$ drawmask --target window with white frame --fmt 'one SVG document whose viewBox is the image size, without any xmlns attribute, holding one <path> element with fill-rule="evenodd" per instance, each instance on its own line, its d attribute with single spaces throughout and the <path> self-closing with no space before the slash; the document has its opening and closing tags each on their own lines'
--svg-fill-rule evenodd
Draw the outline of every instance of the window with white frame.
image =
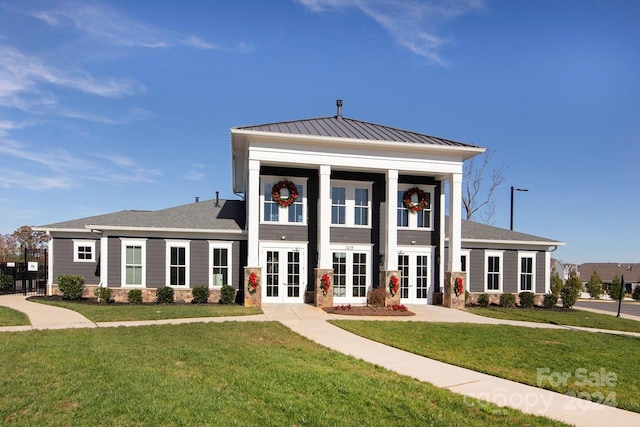
<svg viewBox="0 0 640 427">
<path fill-rule="evenodd" d="M 95 262 L 95 240 L 73 240 L 74 262 Z"/>
<path fill-rule="evenodd" d="M 465 286 L 466 290 L 470 291 L 470 250 L 462 250 L 461 253 L 461 272 L 465 273 L 466 278 L 465 282 Z"/>
<path fill-rule="evenodd" d="M 370 227 L 371 219 L 371 183 L 364 182 L 331 180 L 331 185 L 332 209 L 331 222 L 332 226 L 363 227 Z"/>
<path fill-rule="evenodd" d="M 519 292 L 535 292 L 535 252 L 518 252 L 518 266 L 519 288 Z"/>
<path fill-rule="evenodd" d="M 503 288 L 503 253 L 500 251 L 485 251 L 485 291 L 492 292 L 500 292 Z"/>
<path fill-rule="evenodd" d="M 233 285 L 232 280 L 232 271 L 231 267 L 232 263 L 232 242 L 227 242 L 211 241 L 209 244 L 210 271 L 209 280 L 209 287 L 220 287 L 225 284 L 229 285 Z"/>
<path fill-rule="evenodd" d="M 190 241 L 178 241 L 166 240 L 166 281 L 167 285 L 177 287 L 190 287 Z"/>
<path fill-rule="evenodd" d="M 341 248 L 337 246 L 332 249 L 333 268 L 334 278 L 333 288 L 335 298 L 346 298 L 356 300 L 366 299 L 367 292 L 370 286 L 371 248 L 367 245 L 348 245 Z"/>
<path fill-rule="evenodd" d="M 296 178 L 288 180 L 295 185 L 298 195 L 295 201 L 288 206 L 282 206 L 273 199 L 272 192 L 273 186 L 283 180 L 273 177 L 263 176 L 261 179 L 261 191 L 260 198 L 262 207 L 261 212 L 261 221 L 267 223 L 292 224 L 306 224 L 306 179 L 302 178 Z M 287 189 L 283 189 L 281 193 L 283 197 L 287 197 Z"/>
<path fill-rule="evenodd" d="M 122 286 L 134 286 L 141 287 L 146 286 L 146 239 L 121 239 L 121 263 L 122 269 L 121 274 L 122 282 Z"/>
<path fill-rule="evenodd" d="M 420 229 L 424 229 L 429 230 L 433 229 L 433 205 L 432 205 L 434 186 L 426 185 L 418 186 L 424 192 L 426 204 L 422 210 L 415 212 L 408 209 L 404 202 L 404 196 L 406 191 L 417 186 L 408 184 L 401 184 L 398 186 L 397 199 L 397 225 L 399 228 Z M 417 199 L 412 202 L 417 203 Z"/>
</svg>

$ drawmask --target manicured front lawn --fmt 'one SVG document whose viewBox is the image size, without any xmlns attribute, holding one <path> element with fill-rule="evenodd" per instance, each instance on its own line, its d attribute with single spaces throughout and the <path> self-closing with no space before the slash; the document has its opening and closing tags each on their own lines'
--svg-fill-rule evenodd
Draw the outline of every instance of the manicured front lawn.
<svg viewBox="0 0 640 427">
<path fill-rule="evenodd" d="M 409 425 L 423 426 L 446 425 L 561 425 L 552 421 L 468 399 L 329 350 L 298 335 L 278 323 L 266 322 L 230 322 L 219 324 L 164 325 L 147 327 L 33 331 L 0 334 L 0 359 L 13 362 L 0 364 L 0 423 L 22 425 L 243 425 L 252 426 L 331 425 L 350 426 Z"/>
<path fill-rule="evenodd" d="M 487 317 L 503 319 L 555 324 L 613 330 L 636 332 L 640 332 L 640 322 L 633 320 L 621 318 L 616 318 L 615 316 L 579 310 L 555 311 L 557 310 L 508 308 L 491 306 L 489 307 L 466 307 L 469 312 Z"/>
<path fill-rule="evenodd" d="M 0 326 L 20 326 L 31 325 L 27 315 L 21 312 L 5 307 L 0 307 Z"/>
<path fill-rule="evenodd" d="M 332 323 L 351 332 L 388 345 L 444 362 L 527 384 L 574 395 L 590 396 L 591 400 L 600 401 L 613 398 L 618 407 L 640 413 L 640 338 L 567 330 L 535 329 L 531 328 L 497 325 L 449 324 L 414 322 L 380 322 L 339 320 Z"/>
<path fill-rule="evenodd" d="M 63 307 L 76 311 L 95 322 L 127 321 L 140 320 L 151 320 L 206 317 L 240 316 L 245 315 L 262 314 L 262 309 L 255 307 L 247 307 L 236 305 L 209 304 L 205 305 L 185 304 L 172 304 L 116 305 L 112 304 L 94 305 L 64 301 L 49 300 L 45 297 L 40 299 L 29 299 L 33 301 Z"/>
</svg>

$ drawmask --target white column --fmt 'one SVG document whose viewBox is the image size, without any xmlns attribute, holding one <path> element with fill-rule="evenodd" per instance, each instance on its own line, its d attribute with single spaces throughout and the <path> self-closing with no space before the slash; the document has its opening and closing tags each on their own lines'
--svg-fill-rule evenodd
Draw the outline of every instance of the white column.
<svg viewBox="0 0 640 427">
<path fill-rule="evenodd" d="M 47 295 L 53 295 L 53 284 L 54 250 L 54 240 L 51 236 L 49 231 L 46 232 L 49 237 L 48 248 L 48 273 L 47 271 L 48 277 L 47 282 L 48 290 Z"/>
<path fill-rule="evenodd" d="M 550 293 L 551 291 L 550 286 L 551 286 L 550 282 L 551 264 L 551 255 L 548 249 L 545 252 L 545 260 L 543 272 L 545 278 L 544 285 L 544 292 L 546 293 Z M 534 268 L 536 268 L 535 265 Z"/>
<path fill-rule="evenodd" d="M 387 222 L 386 229 L 385 264 L 386 270 L 398 270 L 397 243 L 397 210 L 398 174 L 398 170 L 388 170 L 386 176 L 387 180 L 386 191 Z"/>
<path fill-rule="evenodd" d="M 455 173 L 450 176 L 449 216 L 448 233 L 449 239 L 447 271 L 452 272 L 460 272 L 461 266 L 461 225 L 462 203 L 462 173 Z"/>
<path fill-rule="evenodd" d="M 332 269 L 332 260 L 330 250 L 331 205 L 331 189 L 330 185 L 331 167 L 328 165 L 321 165 L 319 171 L 319 189 L 318 212 L 318 228 L 317 232 L 318 242 L 318 268 L 327 269 Z"/>
<path fill-rule="evenodd" d="M 447 269 L 447 265 L 445 265 L 445 251 L 446 243 L 445 234 L 448 232 L 446 228 L 446 208 L 445 210 L 446 202 L 446 179 L 441 179 L 440 182 L 441 188 L 439 204 L 440 208 L 440 230 L 439 249 L 438 254 L 439 258 L 438 262 L 439 272 L 438 283 L 443 284 L 445 279 L 445 270 Z"/>
<path fill-rule="evenodd" d="M 108 285 L 108 236 L 103 235 L 100 239 L 100 284 L 105 287 L 109 286 Z"/>
<path fill-rule="evenodd" d="M 247 208 L 247 214 L 248 248 L 247 267 L 259 267 L 259 235 L 260 201 L 260 160 L 248 160 L 248 179 L 245 200 Z"/>
</svg>

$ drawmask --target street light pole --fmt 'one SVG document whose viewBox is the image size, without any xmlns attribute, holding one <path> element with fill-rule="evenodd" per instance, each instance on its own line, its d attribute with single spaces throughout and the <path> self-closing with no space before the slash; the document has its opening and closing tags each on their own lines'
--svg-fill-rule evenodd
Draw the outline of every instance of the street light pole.
<svg viewBox="0 0 640 427">
<path fill-rule="evenodd" d="M 525 192 L 529 191 L 528 189 L 520 188 L 514 188 L 514 186 L 511 186 L 511 193 L 510 214 L 510 230 L 514 229 L 513 225 L 514 213 L 514 191 L 520 191 Z"/>
</svg>

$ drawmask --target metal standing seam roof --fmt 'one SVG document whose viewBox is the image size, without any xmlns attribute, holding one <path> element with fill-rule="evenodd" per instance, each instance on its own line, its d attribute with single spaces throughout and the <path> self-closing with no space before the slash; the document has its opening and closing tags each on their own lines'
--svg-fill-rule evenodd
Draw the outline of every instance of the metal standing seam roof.
<svg viewBox="0 0 640 427">
<path fill-rule="evenodd" d="M 477 146 L 442 138 L 386 126 L 338 116 L 325 117 L 273 123 L 238 127 L 232 129 L 236 129 L 275 133 L 340 138 L 394 142 L 402 142 L 429 145 L 446 146 L 450 147 L 481 148 Z"/>
</svg>

